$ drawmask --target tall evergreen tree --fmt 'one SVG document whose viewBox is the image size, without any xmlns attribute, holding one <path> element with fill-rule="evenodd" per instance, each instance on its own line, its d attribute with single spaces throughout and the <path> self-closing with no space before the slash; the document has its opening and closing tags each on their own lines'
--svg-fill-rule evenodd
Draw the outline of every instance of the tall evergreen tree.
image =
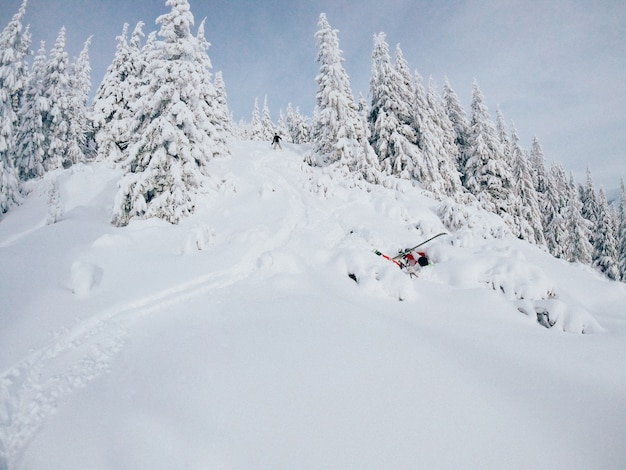
<svg viewBox="0 0 626 470">
<path fill-rule="evenodd" d="M 469 122 L 466 114 L 455 91 L 452 88 L 447 78 L 444 82 L 442 97 L 444 103 L 444 107 L 450 121 L 455 134 L 455 142 L 458 148 L 457 159 L 457 168 L 461 173 L 461 179 L 464 180 L 464 174 L 467 157 L 467 152 L 466 148 L 469 142 Z"/>
<path fill-rule="evenodd" d="M 552 164 L 549 174 L 547 172 L 546 186 L 544 195 L 543 216 L 544 235 L 548 249 L 553 256 L 560 258 L 566 258 L 567 218 L 566 209 L 568 201 L 568 188 L 566 176 L 563 169 L 560 165 Z"/>
<path fill-rule="evenodd" d="M 13 168 L 13 153 L 15 146 L 15 138 L 18 122 L 18 112 L 22 102 L 22 98 L 26 84 L 28 70 L 25 59 L 30 52 L 30 34 L 27 27 L 24 31 L 22 21 L 26 10 L 27 0 L 24 0 L 20 8 L 0 34 L 0 159 L 7 168 Z"/>
<path fill-rule="evenodd" d="M 40 47 L 35 57 L 26 87 L 23 103 L 19 111 L 19 125 L 16 139 L 17 143 L 15 159 L 19 177 L 24 180 L 42 176 L 45 171 L 43 164 L 46 152 L 46 130 L 44 124 L 48 109 L 48 101 L 45 96 L 45 89 L 44 89 L 47 58 L 45 43 L 41 42 Z"/>
<path fill-rule="evenodd" d="M 510 145 L 515 201 L 512 214 L 514 224 L 513 228 L 518 237 L 537 244 L 544 244 L 544 239 L 542 221 L 542 216 L 529 162 L 526 153 L 521 147 L 516 129 L 514 127 L 511 132 Z"/>
<path fill-rule="evenodd" d="M 70 150 L 71 141 L 70 132 L 70 123 L 72 119 L 70 107 L 71 86 L 68 68 L 69 64 L 68 54 L 65 49 L 66 43 L 66 32 L 64 26 L 60 31 L 48 59 L 44 81 L 44 96 L 47 102 L 47 111 L 44 116 L 44 130 L 46 151 L 43 162 L 44 169 L 48 171 L 71 165 L 72 161 Z"/>
<path fill-rule="evenodd" d="M 289 103 L 287 108 L 286 123 L 287 128 L 293 143 L 300 144 L 307 143 L 310 141 L 309 134 L 310 130 L 309 125 L 306 119 L 300 112 L 298 107 L 295 108 Z"/>
<path fill-rule="evenodd" d="M 206 115 L 207 107 L 202 104 L 206 91 L 206 61 L 199 60 L 198 53 L 200 48 L 197 38 L 190 33 L 194 20 L 187 0 L 167 0 L 166 5 L 171 7 L 170 12 L 157 18 L 160 40 L 147 43 L 145 79 L 134 117 L 129 148 L 128 172 L 121 180 L 114 208 L 113 223 L 117 225 L 125 225 L 133 218 L 158 217 L 175 224 L 195 209 L 196 197 L 201 188 L 203 177 L 206 173 L 206 164 L 213 155 L 214 140 L 210 138 L 213 117 Z"/>
<path fill-rule="evenodd" d="M 332 29 L 323 13 L 319 16 L 318 29 L 315 35 L 318 47 L 317 60 L 320 64 L 320 71 L 316 78 L 318 89 L 316 96 L 316 107 L 314 127 L 314 152 L 328 163 L 340 165 L 355 175 L 371 182 L 377 182 L 379 178 L 379 168 L 376 156 L 368 141 L 367 124 L 360 114 L 353 97 L 348 76 L 342 64 L 343 59 L 338 40 L 337 31 Z"/>
<path fill-rule="evenodd" d="M 417 137 L 412 125 L 412 116 L 411 101 L 405 101 L 411 97 L 402 92 L 406 85 L 397 69 L 392 64 L 384 32 L 374 36 L 374 46 L 372 56 L 372 73 L 370 81 L 370 91 L 372 98 L 368 120 L 370 127 L 370 142 L 385 172 L 407 179 L 418 176 L 415 172 L 416 163 L 421 159 L 420 148 L 416 145 Z"/>
<path fill-rule="evenodd" d="M 573 178 L 570 174 L 570 180 L 567 189 L 567 205 L 565 206 L 564 217 L 566 221 L 566 228 L 565 259 L 572 262 L 579 262 L 585 264 L 591 264 L 592 261 L 593 247 L 589 241 L 591 229 L 590 224 L 582 215 L 582 204 Z"/>
<path fill-rule="evenodd" d="M 541 195 L 545 194 L 547 190 L 548 182 L 549 177 L 545 165 L 545 161 L 542 147 L 537 137 L 535 136 L 532 142 L 529 157 L 530 166 L 532 171 L 532 176 L 536 191 L 541 199 Z"/>
<path fill-rule="evenodd" d="M 261 114 L 258 102 L 258 97 L 255 97 L 254 105 L 252 113 L 252 117 L 249 129 L 249 134 L 248 139 L 255 141 L 263 141 L 267 140 L 264 134 L 262 121 Z"/>
<path fill-rule="evenodd" d="M 91 70 L 88 51 L 91 41 L 90 37 L 84 44 L 84 46 L 79 56 L 70 67 L 69 74 L 69 97 L 68 110 L 69 124 L 68 137 L 69 139 L 67 160 L 74 164 L 84 160 L 86 156 L 88 136 L 93 135 L 90 118 L 88 111 L 88 106 L 89 94 L 91 90 Z"/>
<path fill-rule="evenodd" d="M 586 181 L 585 186 L 581 186 L 579 189 L 580 198 L 582 205 L 581 210 L 581 214 L 589 223 L 590 227 L 597 227 L 600 215 L 600 208 L 590 169 L 587 167 L 586 176 Z M 595 236 L 596 230 L 592 230 L 590 233 L 590 238 L 589 240 L 592 245 L 595 245 Z"/>
<path fill-rule="evenodd" d="M 592 259 L 593 261 L 593 266 L 597 268 L 609 278 L 613 280 L 620 280 L 618 256 L 618 243 L 616 237 L 617 228 L 603 189 L 601 187 L 598 194 L 597 211 L 597 222 L 594 228 L 594 247 Z"/>
<path fill-rule="evenodd" d="M 128 24 L 124 24 L 122 34 L 118 36 L 116 52 L 95 95 L 91 113 L 97 149 L 97 159 L 102 160 L 121 161 L 127 157 L 126 149 L 130 140 L 130 129 L 133 112 L 133 106 L 138 98 L 141 74 L 143 66 L 141 62 L 141 43 L 144 36 L 143 31 L 144 22 L 139 22 L 134 29 L 129 43 L 128 38 Z"/>
<path fill-rule="evenodd" d="M 29 52 L 30 44 L 30 35 L 27 28 L 23 31 L 22 24 L 27 2 L 24 0 L 19 10 L 0 34 L 0 214 L 4 213 L 12 206 L 19 202 L 20 189 L 18 174 L 15 164 L 16 137 L 18 122 L 18 111 L 21 105 L 26 82 L 27 70 L 25 59 Z"/>
<path fill-rule="evenodd" d="M 432 81 L 430 82 L 427 95 L 428 113 L 429 118 L 426 128 L 429 129 L 429 137 L 432 144 L 430 147 L 432 154 L 431 159 L 438 162 L 437 169 L 438 176 L 435 181 L 431 182 L 431 188 L 436 194 L 454 197 L 459 195 L 462 191 L 462 187 L 459 172 L 457 171 L 456 164 L 458 160 L 458 148 L 455 143 L 455 133 L 451 123 L 445 111 L 442 99 L 438 94 Z"/>
<path fill-rule="evenodd" d="M 510 213 L 512 201 L 512 179 L 510 166 L 504 156 L 504 152 L 493 123 L 490 117 L 481 92 L 475 82 L 473 87 L 472 104 L 472 114 L 467 152 L 467 160 L 465 168 L 465 186 L 479 201 L 485 209 L 504 217 Z"/>
<path fill-rule="evenodd" d="M 274 135 L 275 131 L 275 127 L 272 121 L 270 112 L 268 104 L 267 95 L 264 98 L 263 110 L 262 113 L 261 124 L 262 140 L 267 141 L 271 141 Z"/>
<path fill-rule="evenodd" d="M 224 155 L 230 154 L 229 145 L 229 139 L 233 137 L 233 123 L 227 101 L 227 95 L 225 82 L 221 71 L 216 71 L 214 79 L 214 84 L 216 95 L 214 102 L 214 113 L 217 123 L 215 127 L 219 135 L 224 137 L 224 141 L 225 151 L 220 153 Z M 219 130 L 223 130 L 223 133 Z"/>
<path fill-rule="evenodd" d="M 198 86 L 199 100 L 199 105 L 202 109 L 202 113 L 210 120 L 204 123 L 203 129 L 211 143 L 211 158 L 226 157 L 230 156 L 230 141 L 232 133 L 224 83 L 221 73 L 216 74 L 214 82 L 211 71 L 213 67 L 208 54 L 210 44 L 205 37 L 205 20 L 203 20 L 198 28 L 192 60 L 198 61 L 200 69 Z"/>
</svg>

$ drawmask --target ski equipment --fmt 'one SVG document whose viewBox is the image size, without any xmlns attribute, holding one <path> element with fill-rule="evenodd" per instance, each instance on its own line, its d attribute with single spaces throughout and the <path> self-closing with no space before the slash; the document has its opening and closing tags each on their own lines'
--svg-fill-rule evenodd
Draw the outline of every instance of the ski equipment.
<svg viewBox="0 0 626 470">
<path fill-rule="evenodd" d="M 377 250 L 372 251 L 377 255 L 382 257 L 394 263 L 399 267 L 402 269 L 402 265 L 400 262 L 389 256 L 384 254 L 381 252 Z"/>
<path fill-rule="evenodd" d="M 402 249 L 398 255 L 393 257 L 393 260 L 398 260 L 404 257 L 419 247 L 439 237 L 447 234 L 446 232 L 442 232 L 410 248 L 403 250 Z"/>
<path fill-rule="evenodd" d="M 442 232 L 410 248 L 401 251 L 397 256 L 391 257 L 375 249 L 373 251 L 376 255 L 381 256 L 397 265 L 401 269 L 406 271 L 412 277 L 417 276 L 413 266 L 409 266 L 408 262 L 406 264 L 401 261 L 404 258 L 408 259 L 410 256 L 418 264 L 422 267 L 429 264 L 429 263 L 424 253 L 418 252 L 419 257 L 416 261 L 412 254 L 413 251 L 431 241 L 439 237 L 447 234 L 446 232 Z"/>
</svg>

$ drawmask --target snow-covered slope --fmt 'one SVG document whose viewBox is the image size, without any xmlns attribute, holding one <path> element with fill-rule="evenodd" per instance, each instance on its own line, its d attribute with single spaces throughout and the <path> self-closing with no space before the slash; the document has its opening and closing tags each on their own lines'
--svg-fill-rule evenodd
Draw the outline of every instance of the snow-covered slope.
<svg viewBox="0 0 626 470">
<path fill-rule="evenodd" d="M 238 143 L 231 159 L 210 162 L 212 177 L 195 215 L 174 226 L 158 220 L 135 221 L 123 229 L 110 225 L 110 210 L 121 171 L 105 164 L 78 165 L 34 183 L 24 204 L 8 213 L 0 223 L 0 469 L 232 469 L 597 468 L 626 467 L 626 288 L 580 265 L 570 265 L 510 236 L 498 219 L 464 207 L 466 225 L 424 247 L 434 263 L 413 279 L 373 252 L 373 248 L 391 254 L 442 231 L 451 231 L 440 222 L 441 203 L 427 198 L 404 182 L 375 187 L 342 179 L 328 171 L 302 164 L 307 147 L 287 145 L 284 151 L 271 151 L 267 143 Z"/>
</svg>

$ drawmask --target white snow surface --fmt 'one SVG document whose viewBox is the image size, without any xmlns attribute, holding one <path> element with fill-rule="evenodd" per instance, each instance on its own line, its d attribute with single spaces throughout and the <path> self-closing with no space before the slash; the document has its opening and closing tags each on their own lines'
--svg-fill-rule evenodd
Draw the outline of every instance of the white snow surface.
<svg viewBox="0 0 626 470">
<path fill-rule="evenodd" d="M 52 173 L 32 184 L 23 204 L 6 214 L 0 224 L 0 469 L 534 469 L 626 469 L 626 285 L 609 281 L 589 268 L 555 259 L 537 247 L 511 237 L 498 219 L 467 207 L 472 222 L 453 232 L 443 226 L 437 215 L 439 204 L 405 181 L 376 186 L 350 180 L 328 169 L 312 168 L 302 162 L 308 147 L 286 144 L 284 150 L 271 150 L 268 143 L 238 142 L 231 158 L 210 161 L 212 178 L 199 199 L 195 214 L 174 226 L 160 220 L 135 220 L 122 229 L 109 224 L 120 170 L 107 163 L 82 164 Z M 433 261 L 414 280 L 372 250 L 392 254 L 442 231 L 450 232 L 423 247 Z"/>
</svg>

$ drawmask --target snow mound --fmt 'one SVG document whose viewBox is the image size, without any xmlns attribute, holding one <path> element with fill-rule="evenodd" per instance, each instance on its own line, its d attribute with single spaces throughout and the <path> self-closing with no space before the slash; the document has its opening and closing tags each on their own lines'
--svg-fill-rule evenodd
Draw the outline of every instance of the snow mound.
<svg viewBox="0 0 626 470">
<path fill-rule="evenodd" d="M 81 261 L 77 261 L 72 264 L 69 283 L 69 287 L 73 293 L 79 296 L 85 296 L 96 287 L 100 284 L 103 276 L 103 268 L 92 263 Z"/>
<path fill-rule="evenodd" d="M 566 303 L 558 299 L 546 299 L 533 301 L 521 300 L 516 302 L 518 309 L 530 317 L 536 316 L 539 323 L 546 328 L 551 328 L 565 332 L 585 334 L 605 332 L 605 330 L 591 314 L 582 306 L 571 303 Z"/>
</svg>

